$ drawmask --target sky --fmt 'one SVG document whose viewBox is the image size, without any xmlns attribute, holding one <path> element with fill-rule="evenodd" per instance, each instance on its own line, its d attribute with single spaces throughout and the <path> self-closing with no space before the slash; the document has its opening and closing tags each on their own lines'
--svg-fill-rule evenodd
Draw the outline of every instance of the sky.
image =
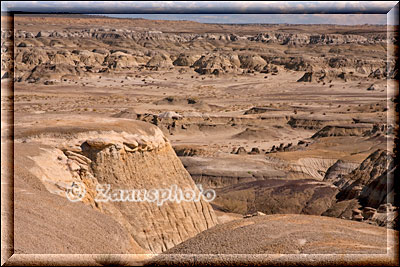
<svg viewBox="0 0 400 267">
<path fill-rule="evenodd" d="M 301 24 L 343 24 L 347 25 L 362 24 L 387 24 L 387 14 L 399 1 L 328 1 L 324 2 L 318 1 L 202 1 L 93 1 L 1 1 L 2 11 L 42 12 L 42 13 L 63 12 L 102 14 L 118 14 L 110 16 L 137 18 L 179 20 L 191 20 L 206 23 L 278 23 Z"/>
<path fill-rule="evenodd" d="M 283 23 L 292 24 L 340 24 L 344 25 L 367 24 L 387 24 L 387 18 L 386 14 L 109 14 L 105 16 L 124 18 L 139 18 L 163 20 L 189 20 L 204 23 L 225 23 L 232 24 L 254 23 L 277 24 Z"/>
</svg>

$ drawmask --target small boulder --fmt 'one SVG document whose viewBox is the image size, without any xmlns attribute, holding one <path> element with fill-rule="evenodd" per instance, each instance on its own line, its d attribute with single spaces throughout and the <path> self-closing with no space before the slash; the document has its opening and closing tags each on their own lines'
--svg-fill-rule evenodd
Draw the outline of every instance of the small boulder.
<svg viewBox="0 0 400 267">
<path fill-rule="evenodd" d="M 247 154 L 247 152 L 245 148 L 243 147 L 239 147 L 237 151 L 236 150 L 236 154 L 240 155 Z"/>
<path fill-rule="evenodd" d="M 376 213 L 376 209 L 369 207 L 365 207 L 363 210 L 363 215 L 362 213 L 363 217 L 367 220 L 370 219 L 374 219 L 372 218 L 374 217 Z"/>
<path fill-rule="evenodd" d="M 98 149 L 102 149 L 108 146 L 112 145 L 112 143 L 107 140 L 103 138 L 97 138 L 93 139 L 90 139 L 86 140 L 86 142 L 90 147 Z"/>
<path fill-rule="evenodd" d="M 252 216 L 266 216 L 266 214 L 262 212 L 258 211 L 257 212 L 252 214 Z"/>
<path fill-rule="evenodd" d="M 361 210 L 357 209 L 353 209 L 352 211 L 353 215 L 361 214 L 363 212 Z"/>
<path fill-rule="evenodd" d="M 314 81 L 313 73 L 311 72 L 306 72 L 301 78 L 296 81 L 299 82 L 310 82 Z"/>
<path fill-rule="evenodd" d="M 370 85 L 367 89 L 368 91 L 372 91 L 375 90 L 374 84 Z"/>
<path fill-rule="evenodd" d="M 250 154 L 254 154 L 252 155 L 256 154 L 260 154 L 260 151 L 258 147 L 253 147 L 251 151 L 251 152 L 248 153 Z"/>
</svg>

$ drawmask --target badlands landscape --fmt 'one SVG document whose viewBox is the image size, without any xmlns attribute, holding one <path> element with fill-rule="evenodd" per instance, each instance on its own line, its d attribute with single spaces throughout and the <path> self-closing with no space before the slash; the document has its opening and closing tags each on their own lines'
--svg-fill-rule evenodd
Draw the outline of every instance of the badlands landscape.
<svg viewBox="0 0 400 267">
<path fill-rule="evenodd" d="M 394 202 L 394 174 L 397 168 L 393 144 L 398 129 L 394 109 L 398 75 L 394 59 L 388 51 L 389 44 L 397 50 L 397 29 L 378 25 L 347 26 L 335 25 L 239 24 L 205 24 L 188 21 L 169 21 L 74 15 L 15 15 L 14 20 L 14 36 L 11 28 L 2 28 L 2 111 L 13 115 L 2 116 L 2 145 L 13 149 L 13 172 L 1 182 L 10 186 L 14 209 L 1 216 L 14 216 L 13 233 L 3 238 L 15 240 L 9 250 L 16 254 L 95 254 L 91 260 L 98 265 L 117 264 L 242 263 L 308 263 L 380 263 L 397 265 L 397 207 Z M 99 202 L 95 200 L 97 184 L 110 184 L 114 188 L 167 188 L 174 185 L 199 191 L 198 185 L 217 193 L 213 201 L 166 203 Z M 70 202 L 65 194 L 73 182 L 83 184 L 87 193 L 81 202 Z M 2 157 L 2 167 L 6 168 L 10 157 Z M 2 22 L 12 18 L 2 15 Z"/>
</svg>

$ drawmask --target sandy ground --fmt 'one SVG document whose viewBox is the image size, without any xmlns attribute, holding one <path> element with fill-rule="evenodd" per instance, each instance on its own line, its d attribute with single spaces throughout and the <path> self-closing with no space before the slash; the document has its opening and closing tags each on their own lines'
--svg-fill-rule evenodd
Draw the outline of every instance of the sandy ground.
<svg viewBox="0 0 400 267">
<path fill-rule="evenodd" d="M 310 179 L 321 181 L 329 167 L 339 160 L 358 165 L 377 149 L 387 149 L 393 141 L 393 132 L 380 131 L 378 135 L 370 133 L 374 126 L 386 128 L 393 122 L 392 99 L 396 84 L 387 83 L 386 79 L 368 77 L 368 73 L 352 76 L 356 66 L 335 67 L 337 72 L 343 70 L 349 78 L 307 82 L 297 82 L 308 71 L 291 69 L 279 64 L 277 73 L 261 73 L 257 71 L 236 71 L 218 74 L 199 74 L 192 66 L 153 69 L 144 66 L 153 50 L 169 53 L 173 60 L 184 50 L 200 54 L 216 51 L 216 55 L 248 49 L 248 53 L 267 53 L 271 55 L 303 57 L 312 62 L 324 62 L 326 56 L 357 59 L 368 58 L 373 66 L 383 65 L 387 49 L 379 43 L 370 45 L 346 44 L 331 46 L 342 52 L 330 52 L 331 45 L 286 45 L 271 43 L 241 41 L 224 43 L 217 40 L 183 42 L 180 44 L 163 40 L 119 43 L 114 40 L 107 44 L 95 39 L 60 38 L 65 44 L 49 44 L 58 38 L 43 38 L 18 38 L 17 42 L 27 42 L 18 48 L 21 55 L 33 47 L 38 51 L 63 52 L 78 49 L 112 48 L 127 49 L 127 53 L 144 55 L 137 67 L 114 69 L 99 73 L 89 71 L 79 75 L 63 74 L 46 84 L 47 78 L 32 83 L 23 72 L 28 66 L 21 63 L 15 77 L 26 77 L 14 83 L 12 108 L 11 92 L 3 89 L 10 85 L 11 79 L 2 79 L 2 112 L 13 109 L 15 133 L 38 130 L 44 126 L 57 128 L 57 119 L 68 117 L 78 127 L 85 128 L 85 123 L 78 118 L 84 116 L 102 125 L 110 118 L 137 119 L 156 124 L 168 138 L 182 162 L 195 181 L 220 187 L 262 179 Z M 337 219 L 300 215 L 242 219 L 242 214 L 230 213 L 216 206 L 219 225 L 171 251 L 181 253 L 339 253 L 385 253 L 387 244 L 385 229 Z M 177 22 L 166 25 L 159 21 L 137 20 L 134 25 L 122 20 L 93 19 L 90 24 L 85 20 L 50 18 L 22 18 L 16 21 L 16 28 L 28 31 L 39 31 L 43 21 L 52 21 L 47 30 L 65 31 L 74 25 L 76 30 L 108 26 L 140 32 L 157 29 L 169 34 L 177 34 Z M 307 26 L 292 27 L 275 25 L 268 30 L 296 33 L 353 33 L 368 37 L 368 33 L 386 36 L 386 30 L 377 26 L 325 28 L 318 24 L 312 29 Z M 197 23 L 181 22 L 182 33 L 198 34 L 209 33 L 222 34 L 255 35 L 266 30 L 261 26 L 206 25 L 200 27 Z M 24 211 L 23 203 L 36 201 L 27 189 L 28 185 L 41 186 L 39 182 L 30 180 L 28 176 L 16 189 L 17 207 Z M 63 206 L 63 201 L 40 188 L 41 201 Z M 85 206 L 75 211 L 77 216 L 90 216 L 83 232 L 97 216 Z M 126 229 L 112 228 L 112 220 L 102 222 L 102 229 L 112 229 L 121 237 Z M 12 122 L 10 113 L 2 118 L 2 136 L 7 137 L 5 130 Z M 17 225 L 17 231 L 40 232 L 35 228 L 24 228 L 23 215 Z M 96 233 L 71 233 L 71 239 L 82 234 L 85 240 Z M 325 126 L 334 127 L 327 137 L 321 133 Z M 55 125 L 41 125 L 44 120 L 53 121 Z M 18 142 L 30 143 L 20 134 Z M 27 154 L 16 146 L 15 153 Z M 236 153 L 239 148 L 245 148 L 245 153 Z M 86 244 L 82 244 L 83 249 L 91 250 Z M 325 68 L 313 64 L 314 69 Z M 63 223 L 74 223 L 66 218 Z M 375 90 L 367 90 L 372 84 Z M 103 245 L 95 248 L 103 251 Z M 270 149 L 281 147 L 278 151 Z"/>
</svg>

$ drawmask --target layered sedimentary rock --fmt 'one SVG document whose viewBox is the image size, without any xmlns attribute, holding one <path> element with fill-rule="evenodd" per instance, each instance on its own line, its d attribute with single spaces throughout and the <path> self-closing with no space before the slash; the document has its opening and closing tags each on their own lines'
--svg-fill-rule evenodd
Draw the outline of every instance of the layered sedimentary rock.
<svg viewBox="0 0 400 267">
<path fill-rule="evenodd" d="M 366 133 L 372 129 L 372 125 L 363 125 L 359 124 L 361 125 L 345 125 L 339 126 L 341 125 L 331 126 L 326 126 L 322 129 L 313 135 L 312 138 L 316 138 L 334 136 L 362 136 Z"/>
<path fill-rule="evenodd" d="M 328 181 L 332 183 L 334 183 L 340 179 L 345 175 L 351 172 L 351 171 L 359 166 L 357 163 L 347 162 L 346 162 L 342 160 L 338 160 L 336 163 L 329 167 L 325 174 L 323 181 Z"/>
<path fill-rule="evenodd" d="M 136 246 L 117 252 L 121 253 L 140 253 L 149 252 L 159 253 L 215 225 L 217 221 L 213 211 L 208 202 L 199 196 L 199 201 L 166 201 L 160 204 L 156 199 L 149 201 L 131 201 L 135 199 L 143 199 L 143 195 L 123 201 L 119 198 L 114 201 L 101 201 L 105 197 L 99 197 L 98 185 L 105 190 L 108 184 L 112 192 L 119 194 L 120 190 L 159 190 L 168 189 L 174 186 L 183 190 L 191 190 L 201 196 L 201 192 L 195 185 L 190 176 L 176 156 L 169 142 L 156 126 L 143 122 L 124 119 L 109 119 L 99 122 L 94 119 L 80 117 L 79 119 L 86 127 L 73 126 L 76 120 L 68 119 L 41 122 L 43 126 L 34 130 L 22 129 L 17 131 L 17 139 L 21 148 L 33 144 L 37 146 L 38 154 L 29 157 L 33 164 L 27 172 L 39 179 L 48 191 L 64 199 L 72 183 L 78 184 L 85 192 L 82 201 L 87 204 L 82 207 L 81 201 L 68 206 L 87 209 L 98 214 L 100 224 L 103 217 L 116 221 L 119 228 L 129 234 L 125 237 Z M 50 211 L 61 216 L 67 216 L 66 210 Z M 105 235 L 112 239 L 117 234 L 114 230 Z M 16 222 L 22 227 L 26 222 L 22 219 Z M 21 251 L 25 251 L 25 244 L 19 243 Z M 16 209 L 17 218 L 21 211 Z M 18 236 L 23 243 L 24 237 Z M 36 209 L 34 202 L 31 209 Z M 38 250 L 43 249 L 39 245 Z"/>
<path fill-rule="evenodd" d="M 369 223 L 395 228 L 397 223 L 398 217 L 397 207 L 393 206 L 394 202 L 394 190 L 395 178 L 394 174 L 396 170 L 392 153 L 384 150 L 378 149 L 368 156 L 360 165 L 350 172 L 346 174 L 334 170 L 339 168 L 339 164 L 343 166 L 343 162 L 336 163 L 329 169 L 333 169 L 326 175 L 325 179 L 332 181 L 341 191 L 336 195 L 337 201 L 323 215 L 351 219 L 364 220 Z M 358 213 L 354 211 L 360 210 Z"/>
<path fill-rule="evenodd" d="M 353 170 L 352 172 L 345 176 L 336 183 L 342 190 L 339 199 L 347 199 L 351 198 L 358 197 L 363 187 L 371 183 L 378 178 L 383 175 L 389 170 L 393 169 L 393 165 L 394 163 L 392 155 L 387 151 L 381 150 L 377 150 L 370 155 L 361 163 L 359 167 Z"/>
<path fill-rule="evenodd" d="M 256 162 L 246 159 L 241 159 L 239 163 L 237 157 L 220 158 L 210 157 L 202 157 L 194 155 L 195 156 L 185 156 L 180 158 L 183 164 L 190 174 L 195 182 L 203 185 L 204 187 L 219 188 L 236 184 L 258 181 L 273 178 L 284 178 L 286 174 L 284 171 L 276 170 L 270 165 L 260 162 Z M 241 149 L 239 148 L 238 154 L 240 154 Z"/>
</svg>

